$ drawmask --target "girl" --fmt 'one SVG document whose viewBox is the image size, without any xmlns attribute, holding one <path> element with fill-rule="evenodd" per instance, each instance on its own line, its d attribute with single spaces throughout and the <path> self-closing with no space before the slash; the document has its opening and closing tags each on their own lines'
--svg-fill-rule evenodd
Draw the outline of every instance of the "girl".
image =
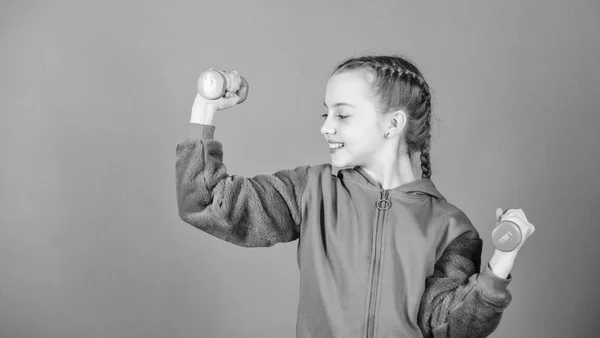
<svg viewBox="0 0 600 338">
<path fill-rule="evenodd" d="M 326 86 L 324 123 L 321 130 L 330 148 L 332 164 L 307 165 L 249 178 L 228 174 L 224 164 L 222 144 L 213 138 L 215 127 L 212 123 L 215 112 L 243 102 L 248 96 L 248 83 L 242 77 L 240 89 L 229 98 L 206 100 L 197 94 L 192 110 L 189 137 L 176 146 L 177 209 L 182 220 L 220 239 L 245 247 L 269 247 L 277 243 L 298 240 L 298 264 L 300 271 L 300 288 L 296 333 L 298 337 L 485 337 L 496 329 L 503 311 L 512 299 L 507 287 L 512 278 L 509 273 L 518 252 L 534 229 L 520 209 L 511 209 L 503 217 L 517 217 L 524 239 L 516 249 L 508 253 L 496 250 L 490 262 L 480 271 L 482 242 L 477 231 L 463 212 L 445 199 L 432 182 L 429 149 L 430 141 L 431 95 L 428 84 L 414 65 L 402 58 L 394 56 L 369 56 L 350 59 L 337 66 Z M 412 164 L 415 152 L 420 152 L 421 178 L 417 179 Z M 341 168 L 336 176 L 332 174 L 332 165 Z M 502 217 L 502 209 L 496 211 L 497 223 Z"/>
</svg>

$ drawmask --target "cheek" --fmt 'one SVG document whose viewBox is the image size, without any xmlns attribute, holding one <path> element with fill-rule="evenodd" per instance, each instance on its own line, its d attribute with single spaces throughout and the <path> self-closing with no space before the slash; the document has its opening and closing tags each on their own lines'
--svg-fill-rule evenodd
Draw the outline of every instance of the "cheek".
<svg viewBox="0 0 600 338">
<path fill-rule="evenodd" d="M 364 126 L 366 127 L 359 127 L 354 129 L 352 133 L 349 137 L 356 146 L 356 144 L 364 146 L 371 144 L 377 141 L 377 132 L 372 128 Z"/>
</svg>

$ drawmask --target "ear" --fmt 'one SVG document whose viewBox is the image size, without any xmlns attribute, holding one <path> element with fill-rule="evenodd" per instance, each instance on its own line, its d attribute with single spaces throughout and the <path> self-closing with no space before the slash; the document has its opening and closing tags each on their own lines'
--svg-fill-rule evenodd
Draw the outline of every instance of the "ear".
<svg viewBox="0 0 600 338">
<path fill-rule="evenodd" d="M 395 135 L 401 133 L 407 123 L 407 118 L 406 114 L 403 110 L 399 110 L 390 114 L 391 117 L 389 130 L 390 134 L 394 134 Z"/>
</svg>

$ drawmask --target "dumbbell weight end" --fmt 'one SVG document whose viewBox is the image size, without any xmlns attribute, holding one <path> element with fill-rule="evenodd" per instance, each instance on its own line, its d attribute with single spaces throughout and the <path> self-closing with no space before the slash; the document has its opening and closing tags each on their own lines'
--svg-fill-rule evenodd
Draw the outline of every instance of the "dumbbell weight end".
<svg viewBox="0 0 600 338">
<path fill-rule="evenodd" d="M 208 69 L 201 74 L 198 80 L 197 87 L 199 94 L 206 99 L 211 100 L 215 100 L 224 97 L 230 97 L 231 95 L 239 90 L 241 83 L 241 77 L 236 73 L 212 69 Z"/>
<path fill-rule="evenodd" d="M 522 239 L 522 234 L 520 229 L 516 223 L 510 221 L 504 220 L 498 224 L 498 226 L 492 231 L 492 238 L 494 246 L 499 250 L 505 252 L 509 252 L 513 250 L 521 243 Z"/>
<path fill-rule="evenodd" d="M 213 100 L 217 99 L 221 97 L 225 94 L 226 88 L 226 79 L 224 75 L 220 72 L 215 70 L 209 69 L 201 74 L 198 80 L 197 86 L 198 92 L 201 96 L 208 100 Z"/>
</svg>

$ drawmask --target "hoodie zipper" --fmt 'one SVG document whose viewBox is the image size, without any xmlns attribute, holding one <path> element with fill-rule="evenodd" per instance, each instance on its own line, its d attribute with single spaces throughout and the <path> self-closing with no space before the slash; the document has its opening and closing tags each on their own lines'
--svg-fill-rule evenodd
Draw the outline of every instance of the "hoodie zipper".
<svg viewBox="0 0 600 338">
<path fill-rule="evenodd" d="M 389 190 L 382 189 L 380 198 L 376 203 L 377 210 L 376 215 L 376 222 L 374 232 L 374 240 L 375 244 L 373 247 L 373 273 L 371 276 L 371 286 L 370 290 L 367 323 L 366 338 L 374 338 L 375 319 L 377 299 L 379 298 L 379 290 L 381 263 L 381 256 L 383 237 L 383 222 L 385 214 L 385 211 L 391 207 L 391 201 L 388 200 Z"/>
</svg>

